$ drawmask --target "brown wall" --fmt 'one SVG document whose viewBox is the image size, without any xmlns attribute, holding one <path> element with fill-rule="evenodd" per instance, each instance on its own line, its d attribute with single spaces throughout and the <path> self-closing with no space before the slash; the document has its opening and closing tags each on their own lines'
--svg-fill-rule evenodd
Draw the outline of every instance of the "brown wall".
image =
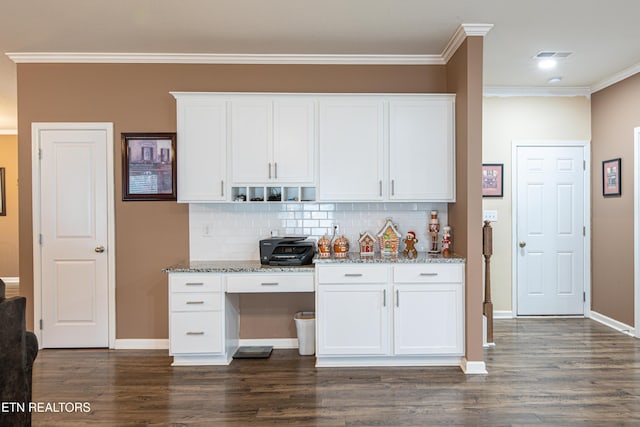
<svg viewBox="0 0 640 427">
<path fill-rule="evenodd" d="M 479 37 L 469 37 L 449 62 L 447 69 L 448 90 L 457 94 L 456 101 L 456 204 L 449 204 L 449 221 L 453 230 L 454 251 L 466 257 L 466 316 L 465 320 L 466 340 L 466 357 L 468 361 L 483 361 L 482 332 L 482 310 L 483 294 L 482 271 L 482 203 L 481 188 L 482 140 L 482 103 L 483 83 L 482 78 L 483 56 L 483 39 Z"/>
<path fill-rule="evenodd" d="M 0 216 L 0 277 L 19 277 L 18 247 L 19 245 L 18 224 L 19 213 L 18 200 L 18 139 L 16 135 L 0 135 L 0 168 L 5 168 L 5 204 L 6 216 Z"/>
<path fill-rule="evenodd" d="M 634 326 L 634 267 L 633 263 L 634 249 L 633 233 L 634 173 L 634 127 L 640 127 L 640 73 L 592 95 L 592 262 L 592 310 L 628 325 Z M 603 198 L 602 193 L 602 161 L 619 157 L 621 161 L 622 179 L 622 196 Z"/>
<path fill-rule="evenodd" d="M 116 140 L 121 132 L 172 132 L 176 130 L 175 102 L 169 91 L 361 92 L 446 92 L 447 70 L 445 66 L 340 66 L 318 65 L 190 65 L 168 64 L 18 64 L 19 163 L 20 183 L 20 261 L 21 293 L 29 298 L 28 326 L 33 327 L 33 281 L 31 179 L 31 122 L 72 122 L 85 121 L 114 123 Z M 162 268 L 188 259 L 188 206 L 170 202 L 121 202 L 121 150 L 117 141 L 115 151 L 116 227 L 116 335 L 118 339 L 158 339 L 167 337 L 167 280 Z M 259 300 L 242 298 L 241 305 L 250 314 L 243 320 L 242 333 L 243 338 L 263 338 L 257 334 L 274 333 L 278 326 L 261 324 L 268 310 L 258 310 Z M 310 302 L 291 297 L 291 314 Z M 294 336 L 289 322 L 288 331 L 278 331 L 279 337 Z M 275 325 L 282 325 L 282 318 L 276 318 Z"/>
</svg>

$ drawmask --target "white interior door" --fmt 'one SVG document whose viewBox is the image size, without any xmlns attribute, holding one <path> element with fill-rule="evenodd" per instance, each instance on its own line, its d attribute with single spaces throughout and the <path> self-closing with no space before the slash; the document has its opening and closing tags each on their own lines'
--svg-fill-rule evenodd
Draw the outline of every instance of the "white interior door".
<svg viewBox="0 0 640 427">
<path fill-rule="evenodd" d="M 43 347 L 55 348 L 66 347 L 109 347 L 109 248 L 108 156 L 108 148 L 113 145 L 108 143 L 109 133 L 104 129 L 74 129 L 70 123 L 69 128 L 39 129 L 35 135 L 39 152 L 39 233 L 40 267 L 40 273 L 35 275 L 40 277 L 41 343 Z"/>
<path fill-rule="evenodd" d="M 584 146 L 518 146 L 514 168 L 517 175 L 516 211 L 517 277 L 517 315 L 583 315 L 585 306 L 585 241 L 586 237 L 585 202 L 585 185 L 586 167 Z"/>
</svg>

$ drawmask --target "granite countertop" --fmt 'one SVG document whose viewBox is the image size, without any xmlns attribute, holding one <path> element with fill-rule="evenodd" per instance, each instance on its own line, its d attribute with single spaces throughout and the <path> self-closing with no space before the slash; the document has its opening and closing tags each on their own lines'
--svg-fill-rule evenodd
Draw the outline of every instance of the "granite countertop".
<svg viewBox="0 0 640 427">
<path fill-rule="evenodd" d="M 466 263 L 466 259 L 460 256 L 453 254 L 448 256 L 444 256 L 438 253 L 436 254 L 425 252 L 419 252 L 417 258 L 410 258 L 405 256 L 401 253 L 396 256 L 383 256 L 377 252 L 374 256 L 360 256 L 360 254 L 355 252 L 350 252 L 347 258 L 320 258 L 316 257 L 313 261 L 317 264 L 331 264 L 354 263 L 400 263 L 404 264 L 425 263 Z"/>
<path fill-rule="evenodd" d="M 168 273 L 176 273 L 180 272 L 195 273 L 199 272 L 228 273 L 249 273 L 253 272 L 268 273 L 277 273 L 284 272 L 295 273 L 314 272 L 314 264 L 303 266 L 268 266 L 262 265 L 258 260 L 250 260 L 242 261 L 234 260 L 232 261 L 192 261 L 179 264 L 165 268 L 161 271 Z M 397 256 L 381 256 L 380 254 L 370 257 L 362 257 L 357 253 L 351 252 L 347 258 L 314 258 L 315 264 L 372 263 L 400 263 L 404 264 L 421 263 L 465 263 L 466 259 L 454 254 L 445 257 L 441 254 L 432 254 L 425 252 L 419 252 L 417 258 L 408 258 L 401 254 Z"/>
<path fill-rule="evenodd" d="M 264 266 L 257 260 L 248 260 L 246 261 L 192 261 L 165 268 L 163 272 L 169 273 L 184 272 L 196 273 L 197 272 L 234 273 L 260 272 L 267 273 L 290 272 L 302 273 L 305 272 L 314 272 L 314 264 L 302 266 Z"/>
</svg>

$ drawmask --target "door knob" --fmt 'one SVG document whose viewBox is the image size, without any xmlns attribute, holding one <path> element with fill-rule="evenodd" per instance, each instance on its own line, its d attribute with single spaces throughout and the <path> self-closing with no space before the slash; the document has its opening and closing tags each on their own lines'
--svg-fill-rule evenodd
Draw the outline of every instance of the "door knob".
<svg viewBox="0 0 640 427">
<path fill-rule="evenodd" d="M 526 242 L 523 241 L 519 242 L 519 244 L 520 248 L 524 248 L 526 246 Z"/>
<path fill-rule="evenodd" d="M 98 253 L 103 253 L 105 250 L 104 246 L 99 246 L 95 248 L 95 252 Z"/>
</svg>

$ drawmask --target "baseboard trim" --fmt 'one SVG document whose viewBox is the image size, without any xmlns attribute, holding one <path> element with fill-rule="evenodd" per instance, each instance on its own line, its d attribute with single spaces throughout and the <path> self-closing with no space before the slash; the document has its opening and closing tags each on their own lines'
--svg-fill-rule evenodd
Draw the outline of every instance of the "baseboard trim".
<svg viewBox="0 0 640 427">
<path fill-rule="evenodd" d="M 5 293 L 5 297 L 8 298 L 19 296 L 19 277 L 3 277 L 2 280 L 6 286 Z"/>
<path fill-rule="evenodd" d="M 116 339 L 114 349 L 121 350 L 130 349 L 143 350 L 147 349 L 151 350 L 156 349 L 169 350 L 169 339 Z M 275 349 L 298 349 L 298 340 L 294 338 L 276 338 L 272 339 L 239 339 L 239 346 L 271 346 Z"/>
<path fill-rule="evenodd" d="M 635 328 L 592 310 L 590 313 L 589 318 L 620 332 L 630 336 L 635 337 Z"/>
<path fill-rule="evenodd" d="M 505 311 L 498 311 L 494 310 L 493 314 L 493 318 L 494 320 L 503 319 L 512 319 L 515 317 L 512 311 L 509 310 Z"/>
<path fill-rule="evenodd" d="M 239 346 L 271 346 L 275 349 L 298 349 L 298 339 L 294 338 L 272 338 L 268 339 L 239 339 Z"/>
<path fill-rule="evenodd" d="M 463 372 L 468 375 L 488 374 L 486 367 L 485 361 L 469 361 L 465 358 L 463 358 L 460 366 Z"/>
<path fill-rule="evenodd" d="M 169 339 L 116 339 L 115 342 L 114 349 L 121 350 L 161 350 L 169 350 Z"/>
</svg>

